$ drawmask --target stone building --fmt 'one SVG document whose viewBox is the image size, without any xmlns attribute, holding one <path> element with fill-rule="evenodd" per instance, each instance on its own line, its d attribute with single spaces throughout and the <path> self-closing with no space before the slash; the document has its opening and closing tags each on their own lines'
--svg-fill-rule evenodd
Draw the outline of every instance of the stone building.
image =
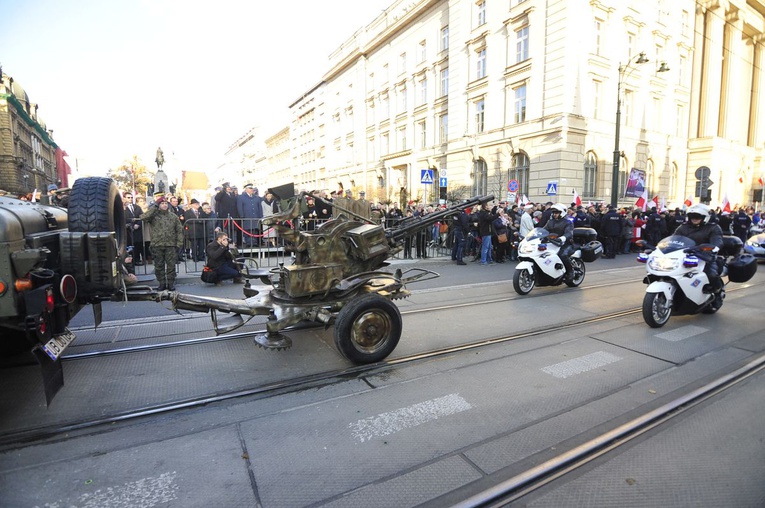
<svg viewBox="0 0 765 508">
<path fill-rule="evenodd" d="M 635 168 L 644 174 L 648 194 L 660 196 L 671 207 L 698 193 L 697 168 L 710 167 L 707 195 L 715 205 L 725 192 L 733 203 L 750 202 L 765 170 L 765 107 L 763 103 L 765 4 L 764 0 L 477 0 L 398 0 L 369 24 L 353 33 L 330 57 L 330 66 L 320 81 L 291 105 L 292 171 L 298 187 L 334 189 L 339 181 L 381 199 L 435 201 L 440 176 L 450 189 L 461 189 L 465 195 L 491 193 L 506 198 L 509 180 L 517 180 L 520 189 L 509 198 L 571 202 L 574 191 L 585 200 L 634 204 L 635 198 L 623 196 L 628 174 Z M 421 183 L 426 169 L 433 169 L 434 185 Z"/>
<path fill-rule="evenodd" d="M 19 83 L 0 69 L 1 80 L 0 85 L 0 187 L 14 196 L 31 193 L 36 189 L 45 194 L 49 184 L 56 184 L 59 188 L 68 186 L 68 176 L 71 172 L 64 158 L 66 153 L 57 146 L 52 137 L 53 131 L 48 128 L 38 113 L 39 105 L 31 102 L 27 93 Z"/>
</svg>

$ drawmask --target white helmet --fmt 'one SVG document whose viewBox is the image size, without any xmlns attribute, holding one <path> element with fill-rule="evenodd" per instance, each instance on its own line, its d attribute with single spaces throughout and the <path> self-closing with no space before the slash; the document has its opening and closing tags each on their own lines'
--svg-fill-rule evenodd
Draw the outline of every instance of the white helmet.
<svg viewBox="0 0 765 508">
<path fill-rule="evenodd" d="M 711 217 L 711 212 L 710 207 L 704 204 L 701 203 L 693 205 L 688 208 L 686 214 L 689 220 L 693 218 L 701 218 L 704 224 L 708 223 Z"/>
<path fill-rule="evenodd" d="M 566 214 L 566 207 L 562 204 L 559 203 L 557 204 L 552 205 L 551 210 L 552 208 L 552 213 L 558 212 L 562 214 Z"/>
</svg>

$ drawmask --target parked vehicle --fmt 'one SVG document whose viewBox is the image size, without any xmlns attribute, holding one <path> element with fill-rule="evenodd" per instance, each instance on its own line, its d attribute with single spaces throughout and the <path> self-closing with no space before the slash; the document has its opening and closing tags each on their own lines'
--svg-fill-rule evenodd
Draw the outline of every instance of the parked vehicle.
<svg viewBox="0 0 765 508">
<path fill-rule="evenodd" d="M 596 240 L 597 235 L 594 229 L 588 228 L 574 228 L 573 252 L 569 256 L 572 272 L 571 278 L 566 277 L 567 272 L 558 251 L 564 246 L 557 235 L 550 234 L 545 228 L 534 228 L 520 243 L 518 247 L 518 257 L 519 261 L 515 269 L 513 279 L 513 286 L 516 292 L 521 295 L 527 295 L 536 285 L 543 286 L 556 286 L 564 283 L 570 287 L 578 287 L 584 280 L 586 271 L 584 262 L 591 262 L 596 260 L 602 255 L 603 249 L 601 243 Z"/>
<path fill-rule="evenodd" d="M 714 246 L 710 244 L 697 244 L 689 238 L 681 235 L 672 235 L 661 240 L 653 250 L 641 252 L 636 260 L 646 264 L 647 275 L 643 281 L 648 284 L 642 307 L 643 318 L 650 327 L 657 328 L 664 326 L 672 315 L 685 315 L 701 313 L 712 314 L 720 309 L 725 296 L 725 286 L 722 290 L 721 298 L 717 304 L 708 276 L 704 271 L 707 262 L 719 263 L 719 274 L 724 281 L 741 283 L 750 280 L 756 272 L 757 266 L 755 258 L 750 254 L 742 254 L 742 241 L 734 236 L 723 236 L 724 245 L 716 257 L 713 252 Z M 651 245 L 641 242 L 641 246 L 651 249 Z"/>
</svg>

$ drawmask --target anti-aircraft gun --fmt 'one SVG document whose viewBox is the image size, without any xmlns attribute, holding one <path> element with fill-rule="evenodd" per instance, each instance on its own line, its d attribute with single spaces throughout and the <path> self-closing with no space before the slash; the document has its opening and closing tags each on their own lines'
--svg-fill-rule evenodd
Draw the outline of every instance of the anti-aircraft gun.
<svg viewBox="0 0 765 508">
<path fill-rule="evenodd" d="M 438 273 L 422 268 L 410 268 L 406 270 L 383 271 L 389 258 L 402 250 L 405 239 L 468 208 L 491 201 L 493 196 L 477 197 L 421 217 L 406 219 L 398 225 L 388 229 L 333 203 L 327 203 L 342 210 L 342 215 L 326 222 L 312 231 L 303 231 L 294 226 L 300 215 L 300 205 L 308 194 L 321 204 L 323 200 L 316 195 L 301 192 L 288 210 L 264 219 L 263 225 L 273 227 L 294 255 L 294 263 L 288 266 L 282 265 L 270 270 L 246 271 L 243 275 L 248 281 L 244 288 L 245 300 L 237 300 L 172 293 L 166 297 L 172 301 L 174 308 L 204 312 L 210 310 L 216 331 L 223 333 L 243 325 L 242 316 L 267 315 L 266 333 L 255 336 L 255 343 L 266 349 L 285 349 L 291 347 L 291 340 L 280 331 L 302 322 L 316 322 L 329 326 L 334 324 L 334 342 L 341 354 L 354 363 L 370 363 L 382 360 L 392 352 L 399 341 L 402 329 L 401 314 L 393 301 L 411 295 L 406 288 L 407 283 L 438 277 Z M 261 291 L 248 284 L 253 278 L 272 287 Z M 232 314 L 224 320 L 217 320 L 218 310 Z"/>
</svg>

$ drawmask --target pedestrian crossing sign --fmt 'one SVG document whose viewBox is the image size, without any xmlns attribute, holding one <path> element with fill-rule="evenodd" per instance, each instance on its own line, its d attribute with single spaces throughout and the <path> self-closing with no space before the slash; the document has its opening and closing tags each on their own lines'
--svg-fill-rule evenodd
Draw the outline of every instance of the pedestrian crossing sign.
<svg viewBox="0 0 765 508">
<path fill-rule="evenodd" d="M 548 195 L 557 195 L 557 182 L 555 181 L 550 181 L 552 182 L 548 182 L 546 193 Z"/>
<path fill-rule="evenodd" d="M 421 172 L 421 183 L 424 184 L 433 184 L 434 182 L 434 170 L 432 169 L 422 169 Z"/>
</svg>

